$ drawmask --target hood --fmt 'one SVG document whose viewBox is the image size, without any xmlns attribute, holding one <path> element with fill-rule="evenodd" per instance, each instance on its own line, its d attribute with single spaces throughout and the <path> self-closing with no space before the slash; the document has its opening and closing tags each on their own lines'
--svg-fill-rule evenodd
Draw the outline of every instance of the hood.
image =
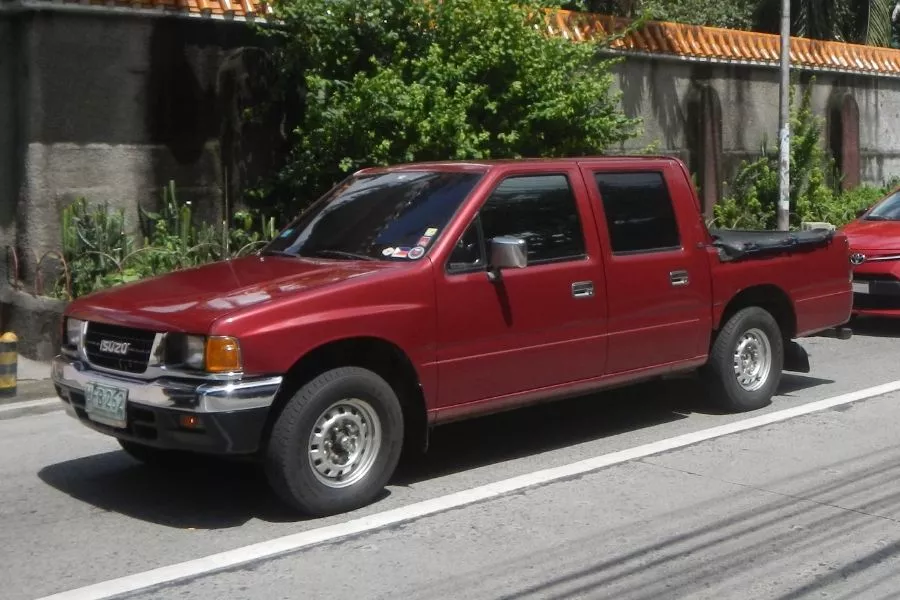
<svg viewBox="0 0 900 600">
<path fill-rule="evenodd" d="M 161 331 L 179 331 L 201 333 L 208 331 L 214 322 L 241 309 L 346 281 L 353 278 L 398 268 L 398 264 L 389 262 L 339 261 L 273 256 L 253 256 L 171 273 L 131 284 L 119 286 L 84 297 L 73 302 L 67 313 L 80 318 Z"/>
<path fill-rule="evenodd" d="M 900 221 L 874 221 L 856 220 L 845 226 L 842 231 L 848 237 L 851 249 L 856 250 L 873 250 L 900 251 Z"/>
</svg>

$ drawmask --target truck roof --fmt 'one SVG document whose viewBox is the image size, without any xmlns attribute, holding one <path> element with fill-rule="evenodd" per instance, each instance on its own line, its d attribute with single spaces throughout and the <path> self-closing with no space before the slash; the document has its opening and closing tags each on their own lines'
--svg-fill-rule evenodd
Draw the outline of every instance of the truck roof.
<svg viewBox="0 0 900 600">
<path fill-rule="evenodd" d="M 589 162 L 593 163 L 600 162 L 616 163 L 641 161 L 677 161 L 676 157 L 664 155 L 600 155 L 596 156 L 567 157 L 559 158 L 534 158 L 502 159 L 471 161 L 458 160 L 413 162 L 383 167 L 373 167 L 360 170 L 356 174 L 383 172 L 425 170 L 452 171 L 485 171 L 495 167 L 511 165 L 546 164 L 577 164 Z"/>
</svg>

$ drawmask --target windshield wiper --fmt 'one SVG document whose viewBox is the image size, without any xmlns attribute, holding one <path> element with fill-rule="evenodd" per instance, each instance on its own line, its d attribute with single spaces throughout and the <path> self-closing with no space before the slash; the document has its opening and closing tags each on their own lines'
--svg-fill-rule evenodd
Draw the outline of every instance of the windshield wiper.
<svg viewBox="0 0 900 600">
<path fill-rule="evenodd" d="M 357 260 L 375 261 L 378 259 L 367 255 L 330 249 L 321 249 L 313 252 L 313 255 L 317 257 L 335 257 L 352 259 Z"/>
<path fill-rule="evenodd" d="M 273 255 L 284 256 L 294 258 L 300 258 L 300 256 L 294 253 L 289 252 L 282 250 L 275 250 L 270 249 L 266 250 L 259 251 L 261 255 Z"/>
</svg>

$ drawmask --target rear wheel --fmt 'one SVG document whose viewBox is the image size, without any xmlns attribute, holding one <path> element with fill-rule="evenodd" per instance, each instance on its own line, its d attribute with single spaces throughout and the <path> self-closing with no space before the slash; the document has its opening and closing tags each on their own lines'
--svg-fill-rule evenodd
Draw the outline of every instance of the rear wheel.
<svg viewBox="0 0 900 600">
<path fill-rule="evenodd" d="M 287 403 L 275 423 L 266 449 L 265 466 L 271 486 L 286 503 L 306 514 L 318 516 L 349 511 L 370 503 L 380 494 L 395 470 L 401 453 L 404 430 L 403 416 L 399 400 L 390 385 L 375 373 L 362 368 L 346 367 L 332 370 L 322 374 L 300 388 Z"/>
<path fill-rule="evenodd" d="M 762 408 L 770 404 L 781 380 L 784 358 L 784 346 L 783 335 L 777 322 L 770 313 L 760 307 L 750 307 L 741 310 L 731 317 L 717 336 L 710 353 L 709 362 L 701 372 L 711 401 L 728 412 L 744 412 Z"/>
</svg>

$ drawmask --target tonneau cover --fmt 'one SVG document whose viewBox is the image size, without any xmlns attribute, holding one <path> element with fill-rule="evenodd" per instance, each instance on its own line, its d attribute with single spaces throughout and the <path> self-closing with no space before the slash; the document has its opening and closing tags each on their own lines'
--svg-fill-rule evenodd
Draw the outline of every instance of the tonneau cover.
<svg viewBox="0 0 900 600">
<path fill-rule="evenodd" d="M 733 261 L 756 255 L 775 254 L 787 251 L 825 246 L 833 239 L 836 231 L 823 229 L 804 231 L 760 231 L 718 229 L 709 231 L 714 239 L 713 245 L 718 249 L 720 258 L 724 262 Z"/>
</svg>

